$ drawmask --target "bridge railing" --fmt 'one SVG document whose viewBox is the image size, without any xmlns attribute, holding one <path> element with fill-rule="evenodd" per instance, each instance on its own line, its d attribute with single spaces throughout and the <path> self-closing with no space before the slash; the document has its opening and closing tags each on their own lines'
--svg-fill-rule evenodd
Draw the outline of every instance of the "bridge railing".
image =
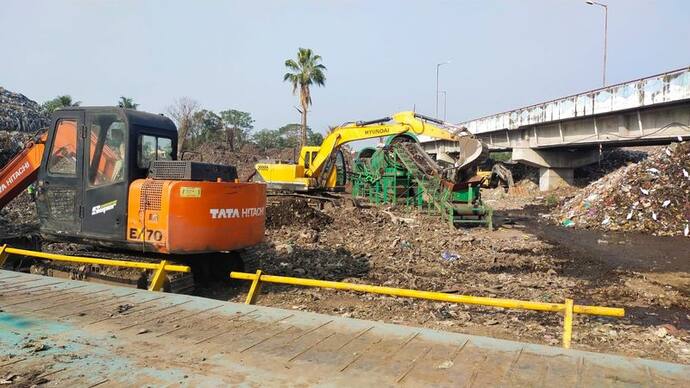
<svg viewBox="0 0 690 388">
<path fill-rule="evenodd" d="M 468 128 L 471 133 L 482 133 L 508 129 L 509 130 L 531 125 L 623 110 L 682 100 L 690 98 L 690 67 L 635 80 L 609 86 L 574 95 L 553 100 L 510 111 L 500 113 L 464 122 L 459 124 Z"/>
</svg>

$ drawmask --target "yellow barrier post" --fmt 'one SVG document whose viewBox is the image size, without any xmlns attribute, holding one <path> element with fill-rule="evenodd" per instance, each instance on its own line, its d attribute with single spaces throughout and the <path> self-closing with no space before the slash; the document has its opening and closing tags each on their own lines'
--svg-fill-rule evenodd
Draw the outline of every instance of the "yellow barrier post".
<svg viewBox="0 0 690 388">
<path fill-rule="evenodd" d="M 280 276 L 264 275 L 261 270 L 257 270 L 256 274 L 239 272 L 231 272 L 230 277 L 234 279 L 251 280 L 252 284 L 245 303 L 254 305 L 260 291 L 260 287 L 263 282 L 345 290 L 380 294 L 386 295 L 447 302 L 538 311 L 564 313 L 563 348 L 570 348 L 572 336 L 573 314 L 583 314 L 614 317 L 623 317 L 625 313 L 624 308 L 618 308 L 595 306 L 575 305 L 572 299 L 566 299 L 564 303 L 550 303 L 498 298 L 482 297 L 406 289 L 350 283 Z"/>
<path fill-rule="evenodd" d="M 0 246 L 0 269 L 3 267 L 6 260 L 8 256 L 8 254 L 9 253 L 5 252 L 7 246 L 6 244 L 2 244 L 4 245 Z"/>
<path fill-rule="evenodd" d="M 248 294 L 245 303 L 249 305 L 255 304 L 256 300 L 257 299 L 261 289 L 261 281 L 262 271 L 257 269 L 255 276 L 253 280 Z"/>
<path fill-rule="evenodd" d="M 537 302 L 511 299 L 471 296 L 429 291 L 425 291 L 351 283 L 269 275 L 261 274 L 261 281 L 264 282 L 305 286 L 364 292 L 386 295 L 430 300 L 446 302 L 530 310 L 554 312 L 564 312 L 564 304 L 558 303 Z M 623 317 L 625 312 L 623 308 L 618 308 L 595 306 L 573 305 L 573 313 L 617 317 Z M 230 277 L 234 279 L 249 280 L 255 280 L 257 275 L 250 273 L 232 272 Z"/>
<path fill-rule="evenodd" d="M 162 260 L 158 267 L 155 271 L 150 283 L 149 291 L 159 291 L 163 288 L 166 276 L 166 270 L 167 260 Z"/>
<path fill-rule="evenodd" d="M 90 264 L 143 269 L 155 271 L 150 285 L 148 289 L 152 291 L 158 291 L 162 290 L 165 282 L 167 272 L 180 272 L 187 273 L 191 272 L 191 267 L 184 265 L 168 264 L 168 260 L 164 260 L 159 263 L 119 260 L 66 255 L 28 250 L 9 247 L 3 244 L 0 248 L 0 268 L 9 254 L 21 255 L 38 258 L 38 259 L 85 264 Z"/>
<path fill-rule="evenodd" d="M 573 320 L 573 309 L 574 303 L 572 299 L 565 298 L 565 302 L 564 317 L 563 342 L 563 348 L 569 349 L 571 345 L 572 332 Z"/>
</svg>

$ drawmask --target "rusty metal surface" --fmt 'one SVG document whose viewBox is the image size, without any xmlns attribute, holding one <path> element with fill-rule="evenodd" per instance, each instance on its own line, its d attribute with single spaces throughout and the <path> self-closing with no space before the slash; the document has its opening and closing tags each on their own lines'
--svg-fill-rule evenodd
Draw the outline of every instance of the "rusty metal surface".
<svg viewBox="0 0 690 388">
<path fill-rule="evenodd" d="M 178 294 L 166 294 L 10 272 L 0 271 L 0 373 L 33 374 L 35 379 L 42 378 L 57 386 L 137 386 L 146 385 L 221 386 L 234 385 L 289 386 L 303 385 L 336 386 L 537 386 L 682 386 L 690 380 L 690 366 L 558 348 L 303 312 L 244 305 Z"/>
</svg>

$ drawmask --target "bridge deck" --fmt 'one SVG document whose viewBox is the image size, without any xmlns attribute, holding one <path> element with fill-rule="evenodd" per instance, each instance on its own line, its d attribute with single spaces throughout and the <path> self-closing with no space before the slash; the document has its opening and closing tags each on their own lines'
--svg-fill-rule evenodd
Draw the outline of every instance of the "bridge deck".
<svg viewBox="0 0 690 388">
<path fill-rule="evenodd" d="M 59 386 L 184 385 L 202 386 L 241 385 L 295 386 L 300 385 L 353 386 L 357 385 L 460 386 L 536 385 L 555 386 L 620 386 L 641 385 L 680 386 L 690 380 L 690 366 L 571 350 L 303 312 L 238 304 L 184 295 L 157 293 L 4 271 L 0 271 L 0 379 L 15 374 L 34 383 L 48 381 Z"/>
</svg>

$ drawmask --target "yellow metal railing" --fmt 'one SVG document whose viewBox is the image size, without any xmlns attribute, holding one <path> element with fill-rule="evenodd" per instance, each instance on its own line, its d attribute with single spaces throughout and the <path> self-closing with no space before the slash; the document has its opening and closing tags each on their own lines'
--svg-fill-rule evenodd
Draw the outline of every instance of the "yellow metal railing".
<svg viewBox="0 0 690 388">
<path fill-rule="evenodd" d="M 7 247 L 5 244 L 0 247 L 0 268 L 3 266 L 9 254 L 28 256 L 41 259 L 62 262 L 70 262 L 86 264 L 94 264 L 118 267 L 136 268 L 140 269 L 155 270 L 148 289 L 151 291 L 159 291 L 163 289 L 165 279 L 167 272 L 182 272 L 187 273 L 191 271 L 190 266 L 169 264 L 167 260 L 163 260 L 159 263 L 129 261 L 123 260 L 116 260 L 66 255 L 34 251 L 30 250 Z"/>
<path fill-rule="evenodd" d="M 325 288 L 373 293 L 392 296 L 406 297 L 446 302 L 488 306 L 517 309 L 564 313 L 563 348 L 570 348 L 573 322 L 573 314 L 582 314 L 613 317 L 623 317 L 625 313 L 624 308 L 617 308 L 596 306 L 574 305 L 573 300 L 567 298 L 564 303 L 550 303 L 486 297 L 481 297 L 397 288 L 340 282 L 268 275 L 264 275 L 260 269 L 255 273 L 231 272 L 230 277 L 236 279 L 253 281 L 245 302 L 245 304 L 255 304 L 263 282 Z"/>
</svg>

